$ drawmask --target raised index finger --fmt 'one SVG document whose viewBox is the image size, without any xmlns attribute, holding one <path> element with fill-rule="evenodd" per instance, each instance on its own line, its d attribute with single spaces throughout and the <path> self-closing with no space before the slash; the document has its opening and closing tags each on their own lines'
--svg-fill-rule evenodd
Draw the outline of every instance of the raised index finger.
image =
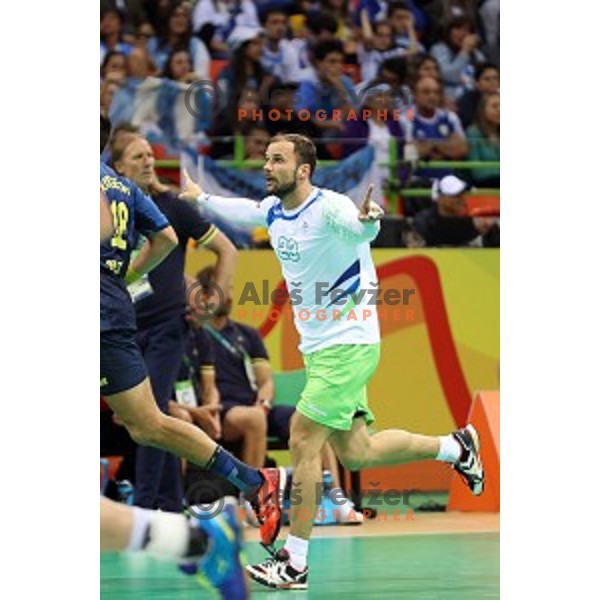
<svg viewBox="0 0 600 600">
<path fill-rule="evenodd" d="M 366 193 L 365 198 L 361 206 L 361 211 L 367 212 L 368 210 L 372 194 L 374 190 L 374 184 L 370 183 Z"/>
</svg>

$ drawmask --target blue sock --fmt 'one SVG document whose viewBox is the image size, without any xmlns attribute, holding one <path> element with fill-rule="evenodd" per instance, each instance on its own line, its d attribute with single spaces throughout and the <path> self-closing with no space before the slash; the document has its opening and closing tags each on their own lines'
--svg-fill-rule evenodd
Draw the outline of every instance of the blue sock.
<svg viewBox="0 0 600 600">
<path fill-rule="evenodd" d="M 247 465 L 235 457 L 220 446 L 217 446 L 215 452 L 206 467 L 206 470 L 211 473 L 216 474 L 226 479 L 234 485 L 248 497 L 250 497 L 263 485 L 263 477 L 258 470 Z"/>
</svg>

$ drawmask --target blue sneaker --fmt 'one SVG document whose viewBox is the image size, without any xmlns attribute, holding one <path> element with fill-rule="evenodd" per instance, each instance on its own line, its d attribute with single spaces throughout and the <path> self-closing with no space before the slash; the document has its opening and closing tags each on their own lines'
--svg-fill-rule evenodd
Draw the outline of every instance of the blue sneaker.
<svg viewBox="0 0 600 600">
<path fill-rule="evenodd" d="M 218 591 L 219 597 L 229 600 L 246 600 L 248 596 L 244 570 L 241 557 L 242 547 L 242 535 L 237 513 L 237 499 L 228 497 L 224 499 L 223 509 L 217 514 L 211 517 L 211 511 L 203 510 L 198 506 L 191 507 L 189 511 L 191 514 L 190 525 L 199 529 L 207 535 L 208 541 L 208 547 L 206 553 L 193 563 L 184 563 L 179 565 L 180 570 L 189 575 L 193 575 L 201 586 L 214 592 Z"/>
</svg>

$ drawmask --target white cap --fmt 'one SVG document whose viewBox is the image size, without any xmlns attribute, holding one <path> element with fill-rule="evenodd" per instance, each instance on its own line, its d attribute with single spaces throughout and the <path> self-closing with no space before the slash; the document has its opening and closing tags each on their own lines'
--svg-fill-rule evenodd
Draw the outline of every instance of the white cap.
<svg viewBox="0 0 600 600">
<path fill-rule="evenodd" d="M 435 202 L 440 196 L 458 196 L 468 190 L 470 186 L 465 182 L 453 175 L 447 175 L 441 179 L 434 181 L 432 188 L 432 198 Z"/>
<path fill-rule="evenodd" d="M 234 52 L 245 43 L 258 37 L 264 34 L 263 28 L 248 26 L 237 25 L 227 38 L 227 44 Z"/>
</svg>

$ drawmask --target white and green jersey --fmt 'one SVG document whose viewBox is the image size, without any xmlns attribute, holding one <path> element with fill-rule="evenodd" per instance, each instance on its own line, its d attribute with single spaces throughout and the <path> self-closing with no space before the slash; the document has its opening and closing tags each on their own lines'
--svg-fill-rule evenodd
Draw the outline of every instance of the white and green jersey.
<svg viewBox="0 0 600 600">
<path fill-rule="evenodd" d="M 198 200 L 203 209 L 220 217 L 242 225 L 267 226 L 272 246 L 280 261 L 290 297 L 296 327 L 300 335 L 300 351 L 306 354 L 337 344 L 374 344 L 381 341 L 377 313 L 377 277 L 370 251 L 370 242 L 379 232 L 380 222 L 362 222 L 358 220 L 358 209 L 347 196 L 325 189 L 314 188 L 303 204 L 290 211 L 284 209 L 278 196 L 269 196 L 260 202 L 244 199 L 219 197 L 203 193 Z"/>
</svg>

